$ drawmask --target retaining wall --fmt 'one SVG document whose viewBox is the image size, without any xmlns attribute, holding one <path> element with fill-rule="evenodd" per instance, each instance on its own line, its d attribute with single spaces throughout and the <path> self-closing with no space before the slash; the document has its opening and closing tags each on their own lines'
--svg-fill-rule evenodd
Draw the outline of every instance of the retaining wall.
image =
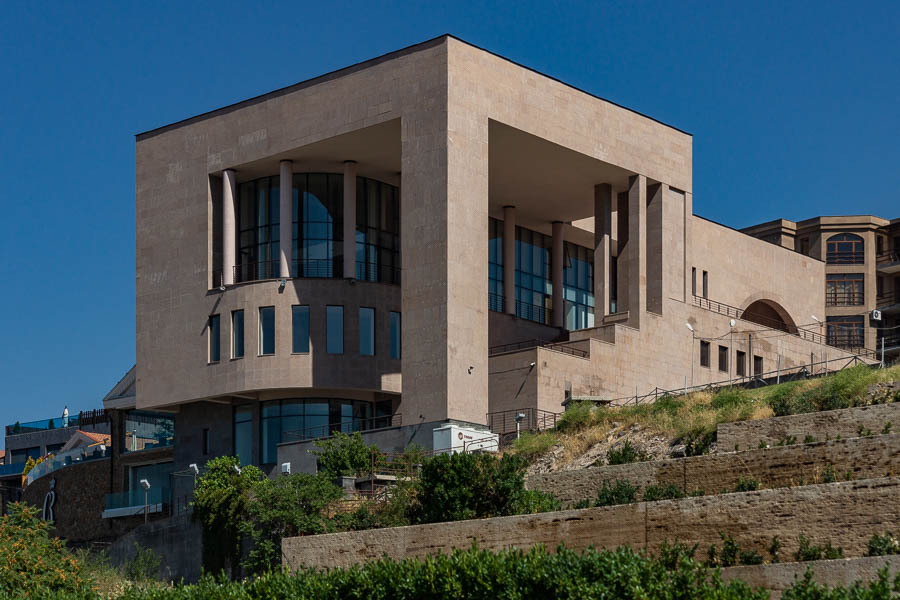
<svg viewBox="0 0 900 600">
<path fill-rule="evenodd" d="M 674 484 L 689 494 L 701 489 L 705 494 L 713 494 L 734 489 L 740 477 L 747 477 L 757 480 L 763 488 L 785 487 L 824 482 L 828 465 L 838 480 L 854 480 L 893 476 L 900 471 L 900 433 L 860 438 L 855 438 L 729 453 L 617 465 L 533 475 L 527 478 L 526 487 L 552 493 L 566 506 L 582 500 L 593 500 L 604 481 L 626 480 L 642 488 L 652 485 Z"/>
<path fill-rule="evenodd" d="M 656 551 L 662 542 L 676 540 L 706 548 L 712 544 L 721 545 L 720 532 L 734 536 L 744 549 L 754 549 L 764 554 L 774 535 L 781 539 L 784 556 L 796 551 L 801 532 L 814 542 L 832 541 L 843 548 L 847 556 L 861 556 L 871 535 L 895 528 L 900 516 L 900 478 L 877 479 L 654 502 L 527 515 L 301 537 L 285 538 L 282 543 L 283 564 L 293 570 L 303 566 L 326 568 L 351 565 L 387 556 L 394 559 L 424 556 L 457 548 L 469 548 L 474 542 L 483 549 L 527 548 L 541 543 L 551 550 L 563 542 L 570 548 L 583 549 L 589 546 L 613 548 L 624 545 Z"/>
<path fill-rule="evenodd" d="M 160 578 L 176 582 L 183 578 L 187 583 L 198 580 L 202 572 L 202 531 L 199 525 L 191 522 L 190 515 L 185 514 L 141 525 L 114 542 L 109 549 L 110 562 L 115 565 L 124 565 L 136 555 L 136 543 L 142 547 L 151 549 L 160 560 Z"/>
<path fill-rule="evenodd" d="M 856 437 L 860 426 L 877 433 L 881 432 L 887 422 L 891 422 L 895 431 L 900 431 L 900 403 L 891 403 L 861 407 L 795 415 L 758 420 L 743 421 L 720 424 L 717 429 L 717 447 L 726 453 L 737 447 L 742 450 L 757 448 L 761 442 L 773 445 L 790 436 L 794 436 L 799 443 L 808 435 L 823 441 L 827 435 L 830 439 Z"/>
</svg>

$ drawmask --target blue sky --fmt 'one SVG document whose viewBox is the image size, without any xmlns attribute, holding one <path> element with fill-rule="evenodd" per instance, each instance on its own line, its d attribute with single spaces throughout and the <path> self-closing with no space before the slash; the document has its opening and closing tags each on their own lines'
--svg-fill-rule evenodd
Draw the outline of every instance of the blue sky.
<svg viewBox="0 0 900 600">
<path fill-rule="evenodd" d="M 495 3 L 343 2 L 168 2 L 62 3 L 4 2 L 0 17 L 0 196 L 4 208 L 0 220 L 0 378 L 0 424 L 59 415 L 67 403 L 71 411 L 98 407 L 101 398 L 134 361 L 134 134 L 296 82 L 447 32 L 600 96 L 694 134 L 694 211 L 735 228 L 782 216 L 792 218 L 851 212 L 900 217 L 900 103 L 900 3 L 837 2 L 638 2 L 542 3 L 523 0 Z"/>
</svg>

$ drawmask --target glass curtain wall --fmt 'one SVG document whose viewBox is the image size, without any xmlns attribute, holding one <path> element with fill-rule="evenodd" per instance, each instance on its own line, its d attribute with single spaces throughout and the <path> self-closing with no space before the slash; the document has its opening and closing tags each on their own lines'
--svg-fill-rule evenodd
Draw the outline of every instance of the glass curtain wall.
<svg viewBox="0 0 900 600">
<path fill-rule="evenodd" d="M 567 242 L 564 245 L 564 255 L 563 291 L 565 306 L 565 326 L 569 331 L 594 327 L 593 269 L 594 265 L 593 250 Z"/>
<path fill-rule="evenodd" d="M 493 218 L 489 218 L 489 309 L 499 312 L 504 312 L 503 257 L 503 221 Z"/>
<path fill-rule="evenodd" d="M 550 306 L 552 294 L 550 268 L 552 237 L 517 226 L 516 233 L 516 315 L 525 319 L 549 325 L 551 323 Z"/>
<path fill-rule="evenodd" d="M 356 279 L 400 284 L 399 196 L 399 191 L 397 187 L 371 179 L 358 176 L 357 180 L 356 251 Z"/>
<path fill-rule="evenodd" d="M 292 277 L 327 278 L 343 276 L 343 176 L 338 174 L 309 173 L 311 174 L 294 174 L 293 187 L 292 258 Z"/>
<path fill-rule="evenodd" d="M 279 277 L 279 253 L 280 189 L 278 176 L 261 178 L 237 185 L 237 207 L 238 253 L 234 276 L 236 282 L 257 280 Z"/>
<path fill-rule="evenodd" d="M 335 431 L 350 433 L 371 428 L 372 402 L 341 399 L 315 399 L 289 399 L 263 402 L 261 413 L 261 464 L 271 464 L 277 462 L 277 444 L 281 442 L 324 437 Z"/>
</svg>

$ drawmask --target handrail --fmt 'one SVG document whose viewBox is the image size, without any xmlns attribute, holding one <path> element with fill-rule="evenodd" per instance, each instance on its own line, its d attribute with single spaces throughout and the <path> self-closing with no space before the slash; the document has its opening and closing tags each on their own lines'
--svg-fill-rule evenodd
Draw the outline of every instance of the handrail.
<svg viewBox="0 0 900 600">
<path fill-rule="evenodd" d="M 876 263 L 885 263 L 900 262 L 900 249 L 896 249 L 894 250 L 886 251 L 876 254 Z"/>
<path fill-rule="evenodd" d="M 513 410 L 499 411 L 487 413 L 487 424 L 492 433 L 504 434 L 516 431 L 516 417 L 521 414 L 525 416 L 518 421 L 519 431 L 539 431 L 555 427 L 561 414 L 534 408 L 521 408 Z"/>
<path fill-rule="evenodd" d="M 355 419 L 348 421 L 320 425 L 297 430 L 286 431 L 282 434 L 281 443 L 312 440 L 330 437 L 336 432 L 349 433 L 361 432 L 400 426 L 402 422 L 401 412 L 390 415 L 373 417 L 366 419 Z"/>
<path fill-rule="evenodd" d="M 364 281 L 388 283 L 400 285 L 401 281 L 401 269 L 397 267 L 375 263 L 375 264 L 362 261 L 356 261 L 355 265 L 356 271 L 355 276 L 357 280 Z"/>
<path fill-rule="evenodd" d="M 865 252 L 860 250 L 861 251 L 826 251 L 826 260 L 827 264 L 863 264 L 865 261 Z"/>
<path fill-rule="evenodd" d="M 864 293 L 861 291 L 850 292 L 844 291 L 832 291 L 826 290 L 826 306 L 860 306 L 864 304 Z"/>
<path fill-rule="evenodd" d="M 876 306 L 880 307 L 885 306 L 889 306 L 900 302 L 900 299 L 897 294 L 893 291 L 882 291 L 882 293 L 876 295 Z"/>
<path fill-rule="evenodd" d="M 590 354 L 588 351 L 568 345 L 576 342 L 548 342 L 536 339 L 528 340 L 495 346 L 489 348 L 489 356 L 497 355 L 505 353 L 534 348 L 542 348 L 563 353 L 582 358 L 589 358 Z"/>
<path fill-rule="evenodd" d="M 504 296 L 499 294 L 489 293 L 488 296 L 488 304 L 489 310 L 502 313 L 505 312 L 505 300 Z"/>
<path fill-rule="evenodd" d="M 109 417 L 104 409 L 94 409 L 87 411 L 80 411 L 77 416 L 69 417 L 61 417 L 46 419 L 14 424 L 6 426 L 6 436 L 9 436 L 48 430 L 81 427 L 105 423 Z"/>
</svg>

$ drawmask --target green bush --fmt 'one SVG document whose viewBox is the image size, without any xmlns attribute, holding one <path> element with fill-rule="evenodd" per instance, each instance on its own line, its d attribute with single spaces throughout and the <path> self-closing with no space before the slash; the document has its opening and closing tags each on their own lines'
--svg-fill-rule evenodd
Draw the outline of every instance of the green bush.
<svg viewBox="0 0 900 600">
<path fill-rule="evenodd" d="M 383 461 L 383 456 L 376 446 L 365 445 L 360 432 L 355 432 L 351 435 L 341 432 L 335 432 L 332 437 L 316 442 L 318 449 L 311 452 L 317 457 L 318 471 L 328 477 L 333 478 L 341 476 L 360 476 L 369 472 L 373 466 L 377 468 Z"/>
<path fill-rule="evenodd" d="M 832 588 L 813 582 L 813 575 L 811 570 L 807 570 L 802 579 L 798 580 L 782 594 L 782 600 L 887 600 L 896 599 L 900 593 L 900 573 L 891 581 L 888 566 L 879 570 L 877 579 L 867 584 L 857 581 L 847 587 L 839 586 Z"/>
<path fill-rule="evenodd" d="M 839 547 L 833 547 L 830 541 L 823 545 L 814 545 L 802 534 L 800 533 L 798 550 L 794 554 L 795 560 L 799 562 L 821 560 L 829 560 L 843 558 L 843 550 Z"/>
<path fill-rule="evenodd" d="M 878 556 L 900 554 L 900 538 L 886 531 L 883 535 L 874 534 L 867 544 L 867 552 L 866 556 Z"/>
<path fill-rule="evenodd" d="M 590 402 L 574 402 L 569 404 L 557 422 L 556 429 L 562 432 L 569 432 L 579 430 L 594 424 L 594 405 Z"/>
<path fill-rule="evenodd" d="M 685 494 L 679 487 L 673 484 L 668 484 L 666 485 L 653 485 L 649 486 L 644 490 L 643 497 L 644 501 L 670 500 L 684 498 Z"/>
<path fill-rule="evenodd" d="M 553 434 L 547 431 L 538 433 L 526 432 L 521 433 L 520 437 L 513 442 L 513 449 L 516 454 L 522 456 L 527 460 L 531 461 L 547 452 L 558 442 L 558 438 Z"/>
<path fill-rule="evenodd" d="M 740 476 L 733 492 L 744 492 L 755 491 L 759 489 L 759 481 L 753 478 L 749 477 Z"/>
<path fill-rule="evenodd" d="M 595 506 L 609 506 L 634 503 L 637 499 L 638 488 L 634 486 L 626 479 L 616 481 L 610 485 L 607 481 L 603 481 L 595 502 Z"/>
<path fill-rule="evenodd" d="M 636 448 L 627 439 L 621 449 L 610 449 L 607 453 L 607 463 L 610 465 L 616 465 L 647 461 L 648 457 L 644 452 Z"/>
<path fill-rule="evenodd" d="M 50 536 L 51 523 L 39 519 L 39 509 L 22 503 L 15 503 L 8 506 L 8 513 L 0 518 L 0 595 L 4 598 L 34 598 L 59 597 L 77 599 L 94 597 L 89 578 L 82 565 L 67 549 L 60 539 Z"/>
<path fill-rule="evenodd" d="M 161 561 L 159 557 L 154 553 L 152 549 L 142 547 L 139 543 L 134 542 L 135 555 L 124 564 L 123 573 L 126 578 L 131 581 L 143 581 L 158 579 Z"/>
<path fill-rule="evenodd" d="M 685 456 L 698 456 L 706 454 L 710 451 L 711 445 L 716 441 L 717 429 L 708 430 L 702 429 L 695 429 L 682 436 L 681 441 L 685 446 Z"/>
</svg>

